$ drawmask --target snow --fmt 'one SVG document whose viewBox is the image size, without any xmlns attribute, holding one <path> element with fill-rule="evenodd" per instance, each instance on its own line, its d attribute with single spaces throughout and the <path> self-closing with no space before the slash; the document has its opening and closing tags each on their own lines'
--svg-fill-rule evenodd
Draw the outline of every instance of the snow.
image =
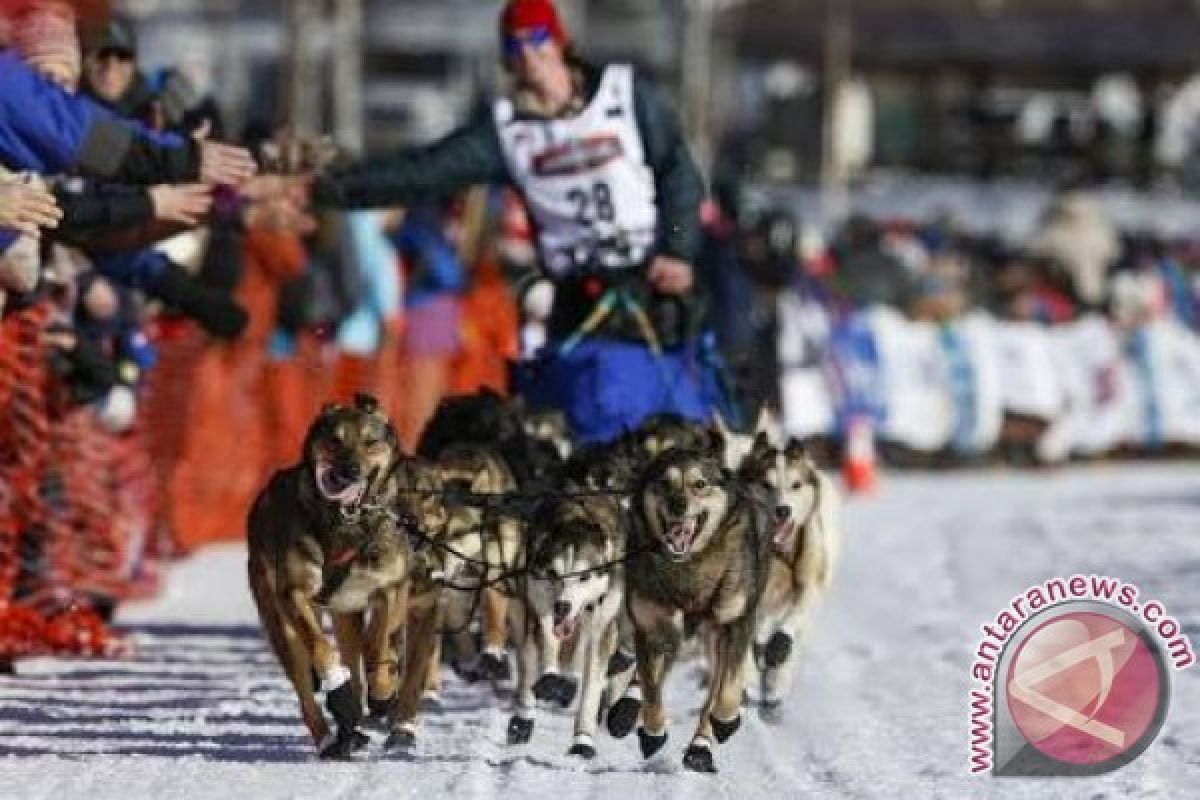
<svg viewBox="0 0 1200 800">
<path fill-rule="evenodd" d="M 167 591 L 155 602 L 124 609 L 120 618 L 140 650 L 131 662 L 22 662 L 16 678 L 0 678 L 0 799 L 233 798 L 483 798 L 487 797 L 762 798 L 1193 797 L 1200 780 L 1200 669 L 1174 673 L 1173 705 L 1158 740 L 1133 764 L 1106 776 L 1083 779 L 997 779 L 967 774 L 967 700 L 970 662 L 982 625 L 1026 587 L 1060 575 L 1095 572 L 1131 581 L 1183 623 L 1195 646 L 1200 640 L 1200 471 L 1193 467 L 1119 466 L 1032 473 L 995 472 L 885 475 L 880 494 L 846 504 L 844 559 L 805 649 L 783 725 L 770 726 L 748 711 L 741 732 L 717 750 L 718 776 L 684 773 L 680 760 L 700 698 L 694 662 L 677 665 L 670 687 L 671 741 L 659 756 L 644 763 L 633 737 L 618 742 L 600 734 L 598 759 L 587 764 L 566 758 L 572 722 L 564 713 L 541 712 L 531 745 L 510 748 L 503 742 L 509 708 L 488 690 L 446 679 L 445 711 L 424 716 L 415 754 L 333 764 L 314 760 L 290 690 L 260 636 L 245 583 L 244 552 L 240 546 L 211 547 L 173 569 Z"/>
</svg>

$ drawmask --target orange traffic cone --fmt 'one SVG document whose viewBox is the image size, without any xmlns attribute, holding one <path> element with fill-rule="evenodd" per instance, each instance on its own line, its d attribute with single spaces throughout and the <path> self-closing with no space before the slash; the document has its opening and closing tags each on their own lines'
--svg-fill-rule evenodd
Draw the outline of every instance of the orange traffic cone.
<svg viewBox="0 0 1200 800">
<path fill-rule="evenodd" d="M 856 417 L 848 421 L 847 432 L 842 467 L 844 483 L 850 492 L 859 493 L 871 492 L 875 489 L 877 480 L 873 430 L 870 420 L 865 417 Z"/>
</svg>

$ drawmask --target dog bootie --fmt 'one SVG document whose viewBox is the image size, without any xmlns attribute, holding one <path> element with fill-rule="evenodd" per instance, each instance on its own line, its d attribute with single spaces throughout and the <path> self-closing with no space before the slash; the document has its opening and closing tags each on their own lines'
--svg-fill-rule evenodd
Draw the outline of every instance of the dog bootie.
<svg viewBox="0 0 1200 800">
<path fill-rule="evenodd" d="M 389 697 L 380 699 L 368 695 L 368 715 L 364 723 L 377 728 L 386 725 L 393 710 L 396 706 L 398 699 L 398 692 Z"/>
<path fill-rule="evenodd" d="M 651 758 L 661 750 L 665 745 L 668 739 L 668 734 L 665 730 L 657 734 L 652 734 L 646 731 L 644 727 L 638 727 L 639 747 L 644 758 Z"/>
<path fill-rule="evenodd" d="M 717 773 L 711 749 L 707 740 L 702 738 L 696 738 L 685 751 L 683 759 L 683 766 L 689 770 L 702 773 Z"/>
<path fill-rule="evenodd" d="M 778 630 L 770 638 L 763 651 L 763 662 L 768 669 L 778 667 L 785 663 L 791 652 L 793 640 L 791 636 Z"/>
<path fill-rule="evenodd" d="M 577 677 L 571 676 L 559 676 L 552 699 L 557 704 L 564 709 L 569 707 L 573 702 L 577 694 L 579 682 Z"/>
<path fill-rule="evenodd" d="M 532 688 L 533 693 L 536 699 L 545 702 L 552 702 L 558 697 L 560 676 L 556 673 L 551 673 L 542 674 L 534 684 Z"/>
<path fill-rule="evenodd" d="M 612 655 L 609 660 L 607 668 L 607 677 L 613 677 L 622 674 L 635 665 L 635 656 L 621 649 L 617 649 Z"/>
<path fill-rule="evenodd" d="M 714 716 L 710 715 L 710 721 L 713 731 L 718 743 L 723 743 L 729 739 L 740 727 L 741 723 L 741 715 L 739 714 L 731 720 L 723 721 Z"/>
<path fill-rule="evenodd" d="M 369 739 L 366 735 L 359 731 L 351 729 L 339 728 L 337 734 L 329 741 L 323 744 L 319 749 L 319 757 L 324 760 L 345 760 L 366 748 L 369 743 Z"/>
<path fill-rule="evenodd" d="M 530 741 L 534 727 L 534 720 L 531 718 L 525 718 L 514 714 L 510 719 L 507 728 L 507 743 L 510 745 L 523 744 Z"/>
<path fill-rule="evenodd" d="M 511 679 L 511 668 L 505 652 L 484 651 L 480 655 L 477 668 L 484 678 L 493 681 L 506 681 Z"/>
<path fill-rule="evenodd" d="M 352 683 L 348 678 L 349 674 L 346 670 L 346 678 L 334 688 L 329 689 L 326 694 L 325 703 L 327 709 L 337 722 L 339 729 L 355 730 L 364 718 L 362 702 Z"/>
<path fill-rule="evenodd" d="M 410 749 L 415 747 L 416 741 L 415 730 L 411 723 L 406 723 L 398 726 L 391 732 L 385 741 L 384 746 L 384 751 L 390 751 L 398 749 Z"/>
<path fill-rule="evenodd" d="M 585 733 L 576 734 L 573 744 L 568 751 L 568 755 L 575 756 L 590 760 L 596 756 L 597 752 L 590 735 Z"/>
<path fill-rule="evenodd" d="M 627 695 L 622 697 L 610 708 L 606 722 L 607 727 L 611 735 L 615 738 L 623 738 L 631 732 L 636 723 L 641 710 L 641 702 L 639 698 Z"/>
</svg>

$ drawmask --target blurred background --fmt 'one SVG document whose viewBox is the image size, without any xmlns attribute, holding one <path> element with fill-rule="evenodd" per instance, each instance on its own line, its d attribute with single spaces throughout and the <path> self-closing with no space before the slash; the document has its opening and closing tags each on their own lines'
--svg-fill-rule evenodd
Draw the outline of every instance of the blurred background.
<svg viewBox="0 0 1200 800">
<path fill-rule="evenodd" d="M 559 5 L 580 48 L 593 61 L 630 61 L 654 75 L 679 101 L 697 157 L 708 167 L 727 166 L 752 183 L 798 190 L 796 201 L 830 219 L 865 204 L 878 212 L 955 205 L 972 227 L 1028 227 L 1049 191 L 1069 185 L 1151 192 L 1183 202 L 1198 188 L 1194 132 L 1200 107 L 1195 41 L 1200 33 L 1200 5 L 1190 0 L 863 0 L 562 0 Z M 212 89 L 234 125 L 287 120 L 302 127 L 335 131 L 344 147 L 370 149 L 428 140 L 445 132 L 494 87 L 499 70 L 494 3 L 465 0 L 208 0 L 119 0 L 115 5 L 134 20 L 146 64 L 184 64 L 201 88 Z M 1171 225 L 1148 212 L 1138 195 L 1111 200 L 1138 223 Z M 980 197 L 971 188 L 1005 189 Z"/>
</svg>

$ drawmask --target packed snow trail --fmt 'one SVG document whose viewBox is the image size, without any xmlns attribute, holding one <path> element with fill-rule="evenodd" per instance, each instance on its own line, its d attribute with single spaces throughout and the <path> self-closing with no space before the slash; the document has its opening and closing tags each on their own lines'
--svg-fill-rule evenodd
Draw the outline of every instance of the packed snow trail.
<svg viewBox="0 0 1200 800">
<path fill-rule="evenodd" d="M 504 742 L 509 702 L 447 675 L 443 712 L 425 714 L 415 754 L 381 758 L 376 747 L 364 762 L 318 763 L 301 725 L 294 696 L 259 633 L 245 581 L 244 551 L 239 545 L 210 548 L 173 568 L 165 594 L 153 603 L 125 608 L 119 618 L 139 650 L 132 662 L 34 661 L 21 663 L 16 677 L 0 677 L 0 800 L 268 798 L 579 798 L 783 798 L 1195 797 L 1200 780 L 1200 667 L 1173 674 L 1173 703 L 1159 738 L 1135 763 L 1107 776 L 1084 779 L 997 779 L 967 775 L 968 669 L 980 630 L 1016 594 L 1051 577 L 1094 572 L 1138 584 L 1142 597 L 1158 599 L 1184 626 L 1195 647 L 1200 640 L 1200 470 L 1182 467 L 1126 466 L 1070 469 L 1062 472 L 886 475 L 880 495 L 846 504 L 844 561 L 803 654 L 783 725 L 769 727 L 751 710 L 740 733 L 717 750 L 718 776 L 683 772 L 680 760 L 700 701 L 696 663 L 678 664 L 670 684 L 671 739 L 663 753 L 646 763 L 637 752 L 636 736 L 619 742 L 600 734 L 598 758 L 587 764 L 567 757 L 572 719 L 565 713 L 542 712 L 531 744 L 509 748 Z"/>
</svg>

